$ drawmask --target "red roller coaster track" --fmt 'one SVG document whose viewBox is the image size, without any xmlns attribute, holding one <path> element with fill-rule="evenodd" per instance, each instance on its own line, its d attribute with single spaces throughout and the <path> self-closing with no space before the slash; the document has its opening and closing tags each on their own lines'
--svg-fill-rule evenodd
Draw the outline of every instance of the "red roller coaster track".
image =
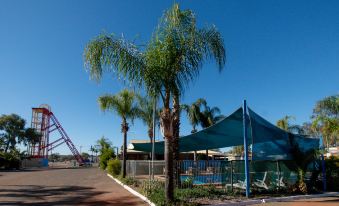
<svg viewBox="0 0 339 206">
<path fill-rule="evenodd" d="M 29 151 L 32 157 L 42 158 L 40 157 L 48 158 L 48 153 L 53 149 L 64 143 L 66 143 L 75 158 L 78 162 L 80 164 L 84 163 L 83 159 L 73 143 L 54 114 L 51 112 L 49 108 L 40 107 L 40 108 L 32 108 L 33 113 L 32 118 L 32 127 L 42 134 L 42 136 L 39 141 L 38 145 L 31 145 Z M 57 130 L 61 136 L 61 137 L 54 141 L 49 144 L 49 134 Z"/>
</svg>

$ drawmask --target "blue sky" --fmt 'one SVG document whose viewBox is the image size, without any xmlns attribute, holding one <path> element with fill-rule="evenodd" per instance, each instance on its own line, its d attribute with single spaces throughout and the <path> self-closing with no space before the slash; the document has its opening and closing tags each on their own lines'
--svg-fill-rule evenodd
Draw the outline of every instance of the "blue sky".
<svg viewBox="0 0 339 206">
<path fill-rule="evenodd" d="M 30 122 L 31 108 L 44 103 L 51 105 L 53 111 L 77 147 L 82 146 L 82 151 L 86 151 L 97 139 L 103 135 L 110 139 L 115 145 L 121 145 L 120 120 L 116 115 L 100 112 L 96 99 L 104 93 L 115 93 L 126 87 L 109 73 L 100 84 L 90 80 L 88 73 L 84 70 L 82 54 L 86 43 L 101 32 L 115 33 L 129 39 L 137 38 L 138 42 L 143 43 L 147 42 L 164 10 L 170 7 L 174 1 L 79 1 L 8 1 L 0 0 L 0 114 L 17 113 Z M 326 96 L 337 94 L 339 90 L 339 1 L 204 1 L 200 1 L 177 1 L 183 9 L 192 9 L 195 13 L 200 26 L 215 24 L 223 35 L 227 52 L 227 63 L 223 72 L 219 73 L 213 62 L 205 64 L 199 78 L 190 85 L 183 98 L 183 102 L 190 103 L 201 97 L 205 98 L 211 106 L 219 106 L 224 114 L 228 114 L 240 106 L 243 99 L 247 99 L 249 106 L 258 113 L 273 123 L 285 115 L 294 115 L 296 124 L 308 121 L 316 101 Z M 140 139 L 147 138 L 147 128 L 137 120 L 131 128 L 129 139 Z M 190 130 L 187 120 L 182 118 L 182 134 L 188 134 Z M 55 151 L 62 153 L 70 153 L 64 145 Z"/>
</svg>

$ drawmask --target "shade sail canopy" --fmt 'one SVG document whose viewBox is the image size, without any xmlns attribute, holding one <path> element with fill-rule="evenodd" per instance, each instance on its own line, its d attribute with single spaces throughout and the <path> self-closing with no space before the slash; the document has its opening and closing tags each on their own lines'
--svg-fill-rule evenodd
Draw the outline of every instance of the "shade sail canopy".
<svg viewBox="0 0 339 206">
<path fill-rule="evenodd" d="M 305 150 L 312 148 L 319 148 L 319 140 L 306 137 L 305 136 L 292 134 L 281 129 L 272 124 L 260 116 L 250 109 L 249 108 L 247 117 L 248 125 L 247 129 L 248 139 L 248 143 L 252 145 L 252 155 L 253 159 L 290 159 L 289 152 L 291 148 L 291 141 L 293 140 L 302 143 L 301 148 Z M 239 145 L 243 145 L 244 141 L 243 134 L 243 109 L 239 108 L 232 114 L 212 126 L 193 134 L 182 137 L 179 140 L 179 151 L 183 152 L 212 149 L 235 146 Z M 150 152 L 152 151 L 152 147 L 151 143 L 135 143 L 130 145 L 130 149 L 141 151 Z M 164 141 L 155 142 L 155 153 L 160 154 L 164 154 Z"/>
</svg>

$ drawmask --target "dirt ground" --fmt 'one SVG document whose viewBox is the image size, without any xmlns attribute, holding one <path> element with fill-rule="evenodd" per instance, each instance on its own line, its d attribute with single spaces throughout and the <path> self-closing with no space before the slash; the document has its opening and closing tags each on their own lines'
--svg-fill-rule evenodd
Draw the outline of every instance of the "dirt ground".
<svg viewBox="0 0 339 206">
<path fill-rule="evenodd" d="M 116 205 L 143 206 L 148 205 L 140 199 L 134 196 L 112 180 L 102 171 L 97 168 L 69 168 L 65 169 L 59 168 L 51 168 L 49 169 L 43 169 L 5 172 L 0 172 L 0 205 L 86 205 Z"/>
</svg>

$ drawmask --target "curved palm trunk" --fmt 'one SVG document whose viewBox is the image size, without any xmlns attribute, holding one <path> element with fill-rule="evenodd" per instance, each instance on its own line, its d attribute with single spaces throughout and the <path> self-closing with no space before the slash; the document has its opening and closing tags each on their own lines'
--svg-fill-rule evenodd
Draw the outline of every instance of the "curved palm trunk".
<svg viewBox="0 0 339 206">
<path fill-rule="evenodd" d="M 129 129 L 128 123 L 127 122 L 125 118 L 123 118 L 123 122 L 121 126 L 122 126 L 123 138 L 123 160 L 122 175 L 124 179 L 126 176 L 126 168 L 127 152 L 127 133 Z"/>
</svg>

